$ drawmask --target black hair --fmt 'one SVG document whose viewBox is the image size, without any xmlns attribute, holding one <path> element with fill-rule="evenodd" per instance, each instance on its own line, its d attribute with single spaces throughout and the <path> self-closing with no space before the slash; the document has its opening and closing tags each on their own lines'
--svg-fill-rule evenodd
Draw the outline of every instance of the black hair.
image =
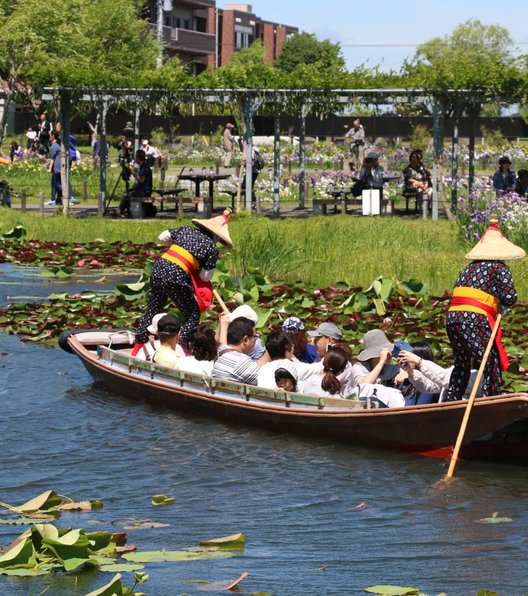
<svg viewBox="0 0 528 596">
<path fill-rule="evenodd" d="M 239 345 L 245 336 L 249 336 L 253 335 L 255 326 L 254 322 L 244 317 L 238 317 L 229 324 L 227 332 L 227 343 L 230 345 Z"/>
<path fill-rule="evenodd" d="M 173 337 L 179 333 L 181 328 L 181 322 L 179 318 L 173 315 L 168 314 L 162 317 L 158 322 L 158 335 L 160 340 L 164 340 L 169 339 Z"/>
<path fill-rule="evenodd" d="M 275 360 L 285 358 L 287 351 L 292 349 L 292 342 L 287 333 L 281 330 L 275 330 L 270 332 L 266 340 L 266 349 L 272 361 Z"/>
<path fill-rule="evenodd" d="M 138 149 L 136 152 L 135 156 L 137 160 L 145 161 L 146 159 L 146 155 L 144 150 L 142 149 Z"/>
<path fill-rule="evenodd" d="M 58 131 L 54 131 L 52 134 L 53 138 L 56 140 L 60 140 L 60 133 Z"/>
<path fill-rule="evenodd" d="M 200 361 L 211 361 L 216 359 L 217 355 L 217 345 L 214 331 L 207 323 L 201 323 L 192 333 L 189 340 L 189 348 L 193 356 Z"/>
<path fill-rule="evenodd" d="M 293 382 L 293 391 L 296 392 L 297 390 L 297 382 L 295 378 L 291 373 L 291 372 L 284 368 L 277 368 L 274 374 L 275 378 L 275 383 L 278 384 L 282 380 L 289 380 Z"/>
<path fill-rule="evenodd" d="M 499 166 L 506 164 L 510 165 L 511 164 L 511 160 L 506 156 L 504 156 L 500 158 L 498 164 L 499 162 Z"/>
<path fill-rule="evenodd" d="M 434 362 L 434 356 L 431 348 L 426 341 L 412 342 L 412 350 L 414 354 L 423 359 Z"/>
<path fill-rule="evenodd" d="M 321 384 L 322 389 L 332 394 L 338 394 L 341 390 L 341 384 L 337 376 L 344 371 L 349 361 L 346 350 L 340 347 L 334 347 L 326 353 L 323 362 L 323 369 L 324 375 Z"/>
</svg>

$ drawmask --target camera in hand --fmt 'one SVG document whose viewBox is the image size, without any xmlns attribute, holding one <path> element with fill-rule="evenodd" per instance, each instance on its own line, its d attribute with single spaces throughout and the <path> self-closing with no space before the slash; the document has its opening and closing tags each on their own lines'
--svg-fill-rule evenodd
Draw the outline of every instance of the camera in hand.
<svg viewBox="0 0 528 596">
<path fill-rule="evenodd" d="M 394 345 L 394 347 L 392 351 L 392 354 L 393 358 L 397 358 L 402 350 L 412 352 L 413 350 L 412 346 L 406 341 L 404 340 L 398 340 Z"/>
</svg>

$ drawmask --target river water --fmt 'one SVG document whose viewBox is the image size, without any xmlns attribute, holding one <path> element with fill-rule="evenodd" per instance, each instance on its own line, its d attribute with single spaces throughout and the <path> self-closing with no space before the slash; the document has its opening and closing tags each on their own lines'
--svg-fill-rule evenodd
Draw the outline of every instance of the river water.
<svg viewBox="0 0 528 596">
<path fill-rule="evenodd" d="M 122 399 L 94 385 L 78 359 L 57 348 L 23 343 L 17 338 L 0 333 L 1 457 L 1 501 L 17 505 L 50 488 L 78 499 L 103 499 L 104 509 L 85 513 L 63 513 L 56 525 L 118 531 L 127 523 L 122 518 L 146 519 L 171 525 L 165 528 L 128 530 L 129 540 L 141 550 L 180 549 L 194 546 L 202 540 L 242 532 L 247 536 L 244 551 L 234 558 L 208 561 L 146 564 L 149 581 L 141 587 L 150 596 L 225 594 L 225 581 L 236 579 L 244 570 L 251 574 L 240 584 L 241 594 L 264 592 L 275 595 L 360 595 L 367 586 L 389 584 L 418 587 L 426 594 L 470 595 L 483 587 L 503 595 L 519 595 L 528 593 L 527 565 L 528 545 L 527 468 L 471 462 L 458 465 L 455 480 L 448 485 L 437 484 L 448 468 L 443 461 L 331 443 L 326 440 L 300 438 L 188 415 Z M 87 572 L 25 579 L 0 577 L 0 595 L 82 595 L 111 580 L 110 573 Z M 0 525 L 0 543 L 7 546 L 25 527 Z M 160 493 L 177 498 L 174 505 L 152 508 L 150 496 Z M 495 513 L 512 519 L 510 523 L 484 524 L 478 521 Z M 33 280 L 30 295 L 46 295 Z M 129 586 L 134 582 L 124 574 Z"/>
</svg>

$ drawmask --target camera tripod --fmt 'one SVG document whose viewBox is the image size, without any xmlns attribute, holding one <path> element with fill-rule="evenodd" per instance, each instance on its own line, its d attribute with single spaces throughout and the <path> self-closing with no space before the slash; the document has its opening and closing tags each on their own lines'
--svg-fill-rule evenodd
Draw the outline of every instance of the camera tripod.
<svg viewBox="0 0 528 596">
<path fill-rule="evenodd" d="M 108 215 L 108 211 L 110 204 L 114 198 L 118 187 L 121 180 L 123 180 L 125 184 L 125 193 L 128 194 L 130 190 L 129 180 L 130 176 L 128 170 L 122 165 L 122 170 L 115 184 L 112 192 L 108 199 L 105 202 L 103 211 L 103 215 Z"/>
</svg>

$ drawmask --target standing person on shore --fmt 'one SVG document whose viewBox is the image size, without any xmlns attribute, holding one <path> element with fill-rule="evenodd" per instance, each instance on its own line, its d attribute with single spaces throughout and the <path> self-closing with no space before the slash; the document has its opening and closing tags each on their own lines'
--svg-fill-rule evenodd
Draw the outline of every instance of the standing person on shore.
<svg viewBox="0 0 528 596">
<path fill-rule="evenodd" d="M 446 401 L 458 400 L 463 398 L 470 377 L 472 360 L 480 365 L 494 326 L 497 314 L 507 312 L 518 300 L 511 273 L 504 261 L 522 258 L 526 254 L 524 250 L 508 241 L 502 233 L 496 220 L 491 220 L 490 225 L 478 243 L 465 257 L 472 262 L 460 274 L 455 284 L 452 301 L 447 315 L 446 328 L 454 354 L 454 368 L 450 378 L 449 387 Z M 508 358 L 501 341 L 500 327 L 487 360 L 481 386 L 483 396 L 498 395 L 501 389 L 502 377 L 501 371 L 507 369 L 509 364 Z"/>
<path fill-rule="evenodd" d="M 225 127 L 222 138 L 222 147 L 225 152 L 224 165 L 227 169 L 230 167 L 232 156 L 235 139 L 233 134 L 234 126 L 232 123 L 228 122 Z"/>
<path fill-rule="evenodd" d="M 345 140 L 350 142 L 350 148 L 353 162 L 356 169 L 359 169 L 364 159 L 365 132 L 363 127 L 359 118 L 353 119 L 353 126 L 349 129 L 345 135 Z"/>
<path fill-rule="evenodd" d="M 230 248 L 234 247 L 228 231 L 228 220 L 231 210 L 227 208 L 222 215 L 205 220 L 193 219 L 192 223 L 198 227 L 185 226 L 164 231 L 160 234 L 159 239 L 168 249 L 155 263 L 150 278 L 150 286 L 147 310 L 139 322 L 136 334 L 136 343 L 132 351 L 133 357 L 148 339 L 148 327 L 157 313 L 162 312 L 169 297 L 184 316 L 180 337 L 180 343 L 186 346 L 192 332 L 198 325 L 201 313 L 209 307 L 212 301 L 212 289 L 211 282 L 219 255 L 219 250 L 216 245 L 218 241 Z"/>
<path fill-rule="evenodd" d="M 48 164 L 48 172 L 51 173 L 51 195 L 50 204 L 61 205 L 62 201 L 61 167 L 61 145 L 59 132 L 55 131 L 52 135 L 52 144 L 50 148 Z"/>
</svg>

